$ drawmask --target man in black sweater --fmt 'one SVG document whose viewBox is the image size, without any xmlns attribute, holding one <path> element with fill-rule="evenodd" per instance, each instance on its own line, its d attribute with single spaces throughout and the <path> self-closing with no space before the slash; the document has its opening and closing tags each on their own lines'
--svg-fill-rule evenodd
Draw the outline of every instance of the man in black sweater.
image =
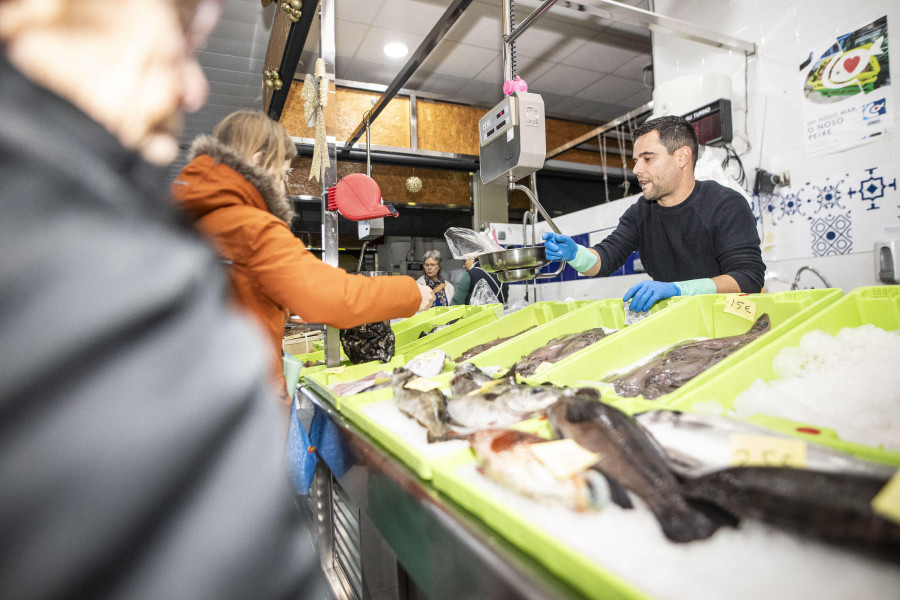
<svg viewBox="0 0 900 600">
<path fill-rule="evenodd" d="M 644 312 L 659 300 L 673 296 L 721 293 L 759 293 L 763 285 L 765 271 L 755 219 L 746 200 L 738 193 L 713 181 L 695 181 L 694 172 L 699 144 L 693 126 L 682 117 L 666 116 L 648 121 L 634 131 L 635 174 L 644 194 L 622 216 L 616 229 L 597 245 L 587 248 L 576 244 L 570 237 L 549 232 L 543 235 L 548 258 L 567 261 L 576 270 L 588 276 L 607 276 L 622 266 L 630 255 L 637 250 L 646 271 L 654 280 L 641 282 L 628 290 L 624 297 L 633 311 Z"/>
</svg>

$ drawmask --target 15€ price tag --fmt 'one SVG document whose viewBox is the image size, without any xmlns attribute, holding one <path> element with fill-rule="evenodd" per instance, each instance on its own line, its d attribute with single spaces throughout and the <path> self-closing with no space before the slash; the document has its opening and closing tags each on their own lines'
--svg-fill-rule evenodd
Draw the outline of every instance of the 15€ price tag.
<svg viewBox="0 0 900 600">
<path fill-rule="evenodd" d="M 871 501 L 871 505 L 874 512 L 887 519 L 899 525 L 900 525 L 900 471 L 899 469 L 888 482 Z"/>
<path fill-rule="evenodd" d="M 806 454 L 807 446 L 804 440 L 742 434 L 732 434 L 730 437 L 731 453 L 730 465 L 735 466 L 761 466 L 806 468 Z"/>
<path fill-rule="evenodd" d="M 436 389 L 441 386 L 440 384 L 432 380 L 424 378 L 415 378 L 408 382 L 404 387 L 410 389 L 426 392 Z"/>
<path fill-rule="evenodd" d="M 738 294 L 726 294 L 725 305 L 724 312 L 736 315 L 750 321 L 755 321 L 757 307 L 755 302 L 745 297 Z"/>
</svg>

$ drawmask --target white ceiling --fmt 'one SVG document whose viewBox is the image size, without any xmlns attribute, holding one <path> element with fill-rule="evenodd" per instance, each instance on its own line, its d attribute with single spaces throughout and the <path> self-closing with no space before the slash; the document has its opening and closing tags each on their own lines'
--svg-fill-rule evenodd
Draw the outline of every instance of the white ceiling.
<svg viewBox="0 0 900 600">
<path fill-rule="evenodd" d="M 651 88 L 644 81 L 644 68 L 651 64 L 649 32 L 646 28 L 614 22 L 563 7 L 567 2 L 558 2 L 516 40 L 517 74 L 527 81 L 530 91 L 541 93 L 549 116 L 591 123 L 605 122 L 651 100 Z M 199 57 L 210 84 L 209 102 L 199 113 L 186 116 L 182 147 L 186 148 L 197 134 L 208 133 L 221 118 L 239 108 L 262 108 L 262 73 L 277 2 L 263 9 L 259 0 L 226 0 L 222 18 Z M 385 44 L 400 40 L 413 52 L 446 10 L 450 0 L 335 0 L 336 75 L 339 80 L 384 85 L 391 82 L 409 58 L 389 58 L 382 53 Z M 502 98 L 501 0 L 475 0 L 403 88 L 473 105 L 490 107 Z M 304 76 L 319 53 L 319 23 L 316 19 L 302 54 L 298 75 Z M 517 0 L 516 18 L 519 23 L 540 4 L 539 0 Z M 650 0 L 623 0 L 627 4 L 649 10 Z M 184 155 L 172 168 L 172 178 L 185 163 Z"/>
</svg>

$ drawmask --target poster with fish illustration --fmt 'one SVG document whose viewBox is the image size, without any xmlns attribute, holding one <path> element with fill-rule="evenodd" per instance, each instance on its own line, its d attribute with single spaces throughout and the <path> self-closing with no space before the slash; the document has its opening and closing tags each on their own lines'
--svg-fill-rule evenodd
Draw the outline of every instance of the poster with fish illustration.
<svg viewBox="0 0 900 600">
<path fill-rule="evenodd" d="M 891 109 L 887 16 L 884 16 L 864 26 L 827 41 L 828 47 L 823 51 L 819 49 L 810 51 L 809 56 L 799 67 L 803 77 L 804 113 L 804 126 L 807 157 L 839 152 L 865 143 L 887 133 L 892 118 Z"/>
</svg>

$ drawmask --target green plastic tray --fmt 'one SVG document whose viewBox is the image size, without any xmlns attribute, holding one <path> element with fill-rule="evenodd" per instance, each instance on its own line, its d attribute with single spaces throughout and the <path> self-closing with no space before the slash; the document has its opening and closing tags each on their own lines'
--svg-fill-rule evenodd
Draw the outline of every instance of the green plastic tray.
<svg viewBox="0 0 900 600">
<path fill-rule="evenodd" d="M 473 347 L 485 343 L 501 338 L 516 335 L 531 327 L 543 325 L 559 317 L 582 307 L 585 303 L 565 302 L 539 302 L 500 318 L 496 321 L 444 343 L 439 347 L 447 353 L 448 362 L 448 369 L 452 370 L 455 364 L 454 359 Z M 508 344 L 512 347 L 517 343 L 518 337 L 496 346 L 495 349 Z"/>
<path fill-rule="evenodd" d="M 436 325 L 445 323 L 460 316 L 466 306 L 449 306 L 447 307 L 435 307 L 410 317 L 391 324 L 395 337 L 395 343 L 397 347 L 407 344 L 417 339 L 420 332 L 429 330 Z"/>
<path fill-rule="evenodd" d="M 462 306 L 454 307 L 436 319 L 419 325 L 407 331 L 414 334 L 411 341 L 396 340 L 396 353 L 406 355 L 412 358 L 421 353 L 437 348 L 461 335 L 479 328 L 489 323 L 497 320 L 503 305 L 497 304 L 477 306 Z M 419 333 L 430 331 L 434 326 L 443 324 L 456 318 L 460 319 L 455 323 L 419 339 Z M 404 339 L 408 336 L 405 332 Z"/>
<path fill-rule="evenodd" d="M 749 387 L 755 379 L 773 380 L 773 360 L 782 349 L 798 345 L 803 335 L 814 330 L 821 330 L 833 335 L 844 328 L 871 324 L 890 331 L 900 329 L 900 286 L 874 286 L 858 288 L 835 302 L 822 306 L 816 306 L 804 313 L 802 321 L 761 347 L 735 361 L 728 359 L 720 364 L 722 368 L 699 381 L 700 376 L 694 380 L 691 392 L 666 403 L 666 408 L 689 411 L 696 403 L 716 401 L 726 409 L 732 409 L 737 396 Z M 747 419 L 761 425 L 839 449 L 869 460 L 900 466 L 900 453 L 841 440 L 834 431 L 822 428 L 813 423 L 799 423 L 771 416 L 760 415 Z M 823 431 L 820 435 L 797 432 L 797 428 L 814 427 Z"/>
<path fill-rule="evenodd" d="M 621 299 L 616 298 L 594 301 L 589 303 L 521 335 L 510 341 L 488 350 L 466 361 L 481 367 L 496 366 L 509 367 L 534 350 L 548 343 L 551 339 L 571 333 L 575 333 L 598 327 L 604 327 L 612 329 L 621 329 L 625 327 L 625 318 L 624 305 Z M 638 324 L 657 318 L 657 314 L 661 313 L 669 307 L 682 303 L 684 299 L 676 298 L 656 304 L 651 311 L 652 315 Z M 558 365 L 573 359 L 586 351 L 586 348 L 560 361 Z"/>
<path fill-rule="evenodd" d="M 306 375 L 306 384 L 328 400 L 338 411 L 343 413 L 343 407 L 348 401 L 359 402 L 369 401 L 380 398 L 385 395 L 390 399 L 391 395 L 390 387 L 372 391 L 359 393 L 352 396 L 338 396 L 330 387 L 335 384 L 357 380 L 382 370 L 389 374 L 397 367 L 404 365 L 407 361 L 403 355 L 395 355 L 392 360 L 386 363 L 371 361 L 357 365 L 342 365 L 343 369 L 342 373 L 329 373 L 325 367 L 318 367 L 319 371 Z"/>
<path fill-rule="evenodd" d="M 474 452 L 466 450 L 434 463 L 432 470 L 432 485 L 455 502 L 482 520 L 504 538 L 518 547 L 563 580 L 577 589 L 587 597 L 606 600 L 650 600 L 649 596 L 559 539 L 553 532 L 505 505 L 503 501 L 458 472 L 464 467 L 470 467 L 476 463 Z M 530 424 L 524 424 L 518 428 L 540 433 L 539 429 L 529 428 Z"/>
<path fill-rule="evenodd" d="M 771 321 L 771 330 L 674 392 L 649 401 L 640 396 L 631 399 L 621 398 L 613 392 L 611 386 L 598 383 L 609 374 L 623 369 L 649 356 L 659 353 L 674 344 L 697 337 L 715 338 L 738 335 L 746 332 L 752 326 L 752 321 L 724 312 L 726 295 L 705 295 L 692 297 L 652 319 L 646 319 L 603 341 L 570 360 L 563 361 L 532 378 L 536 381 L 550 381 L 559 385 L 572 386 L 591 385 L 601 388 L 604 400 L 627 412 L 663 408 L 670 402 L 693 394 L 699 384 L 769 343 L 801 323 L 811 314 L 838 300 L 843 295 L 840 289 L 824 289 L 748 295 L 757 305 L 756 317 L 767 312 Z"/>
</svg>

